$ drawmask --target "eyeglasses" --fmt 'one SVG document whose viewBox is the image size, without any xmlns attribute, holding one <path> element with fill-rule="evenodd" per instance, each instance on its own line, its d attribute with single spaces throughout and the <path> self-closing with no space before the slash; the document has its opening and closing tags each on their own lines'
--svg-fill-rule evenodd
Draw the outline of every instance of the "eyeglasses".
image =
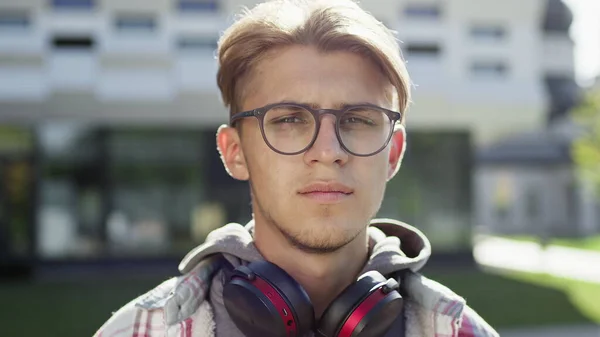
<svg viewBox="0 0 600 337">
<path fill-rule="evenodd" d="M 395 123 L 401 119 L 403 114 L 373 105 L 356 105 L 348 106 L 341 110 L 331 109 L 314 109 L 303 104 L 285 103 L 276 103 L 252 110 L 238 113 L 233 115 L 230 120 L 231 126 L 241 118 L 254 117 L 258 119 L 263 139 L 272 150 L 283 155 L 296 155 L 308 150 L 314 143 L 319 132 L 322 114 L 333 114 L 336 119 L 335 130 L 337 138 L 342 148 L 350 154 L 363 157 L 375 155 L 384 149 L 389 142 L 393 133 Z"/>
</svg>

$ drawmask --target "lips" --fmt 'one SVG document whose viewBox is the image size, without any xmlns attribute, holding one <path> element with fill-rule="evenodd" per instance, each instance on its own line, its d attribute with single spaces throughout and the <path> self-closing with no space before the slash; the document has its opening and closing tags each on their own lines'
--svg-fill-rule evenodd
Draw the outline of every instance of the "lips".
<svg viewBox="0 0 600 337">
<path fill-rule="evenodd" d="M 348 195 L 353 193 L 354 191 L 353 189 L 345 185 L 338 182 L 316 182 L 308 185 L 304 187 L 297 192 L 300 194 L 339 194 Z"/>
</svg>

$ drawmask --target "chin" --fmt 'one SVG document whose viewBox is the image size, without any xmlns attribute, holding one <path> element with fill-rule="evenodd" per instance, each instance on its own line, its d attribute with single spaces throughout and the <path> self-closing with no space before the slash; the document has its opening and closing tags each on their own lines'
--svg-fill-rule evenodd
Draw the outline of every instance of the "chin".
<svg viewBox="0 0 600 337">
<path fill-rule="evenodd" d="M 342 248 L 354 240 L 360 233 L 363 229 L 363 225 L 359 228 L 355 227 L 349 227 L 349 221 L 345 220 L 321 219 L 312 221 L 307 219 L 301 224 L 295 223 L 293 228 L 287 228 L 281 227 L 280 231 L 292 245 L 299 249 L 309 253 L 322 254 L 334 252 Z"/>
</svg>

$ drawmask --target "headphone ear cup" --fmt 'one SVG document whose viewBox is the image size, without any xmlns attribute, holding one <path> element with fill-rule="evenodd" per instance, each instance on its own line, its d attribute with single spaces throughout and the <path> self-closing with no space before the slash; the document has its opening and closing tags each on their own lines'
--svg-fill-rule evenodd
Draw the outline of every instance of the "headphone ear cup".
<svg viewBox="0 0 600 337">
<path fill-rule="evenodd" d="M 279 267 L 266 261 L 259 261 L 235 269 L 223 288 L 223 298 L 226 309 L 234 323 L 246 336 L 253 337 L 303 336 L 314 327 L 314 310 L 307 294 L 298 283 Z"/>
<path fill-rule="evenodd" d="M 354 283 L 345 288 L 324 312 L 319 322 L 318 331 L 322 336 L 331 337 L 382 337 L 402 312 L 403 300 L 397 289 L 399 284 L 393 279 L 387 279 L 375 270 L 364 274 Z"/>
</svg>

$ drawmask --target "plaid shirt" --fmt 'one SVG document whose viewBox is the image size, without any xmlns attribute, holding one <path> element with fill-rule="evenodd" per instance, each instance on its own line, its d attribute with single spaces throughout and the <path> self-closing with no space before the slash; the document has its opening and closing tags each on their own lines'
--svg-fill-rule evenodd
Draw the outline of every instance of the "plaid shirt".
<svg viewBox="0 0 600 337">
<path fill-rule="evenodd" d="M 127 304 L 115 313 L 96 333 L 95 337 L 215 337 L 215 324 L 210 303 L 206 299 L 212 277 L 222 266 L 221 258 L 216 255 L 203 260 L 189 273 L 168 280 L 152 290 Z M 465 300 L 452 292 L 447 288 L 418 274 L 409 273 L 404 280 L 409 297 L 406 301 L 406 337 L 495 337 L 500 335 L 469 307 L 465 304 Z"/>
</svg>

